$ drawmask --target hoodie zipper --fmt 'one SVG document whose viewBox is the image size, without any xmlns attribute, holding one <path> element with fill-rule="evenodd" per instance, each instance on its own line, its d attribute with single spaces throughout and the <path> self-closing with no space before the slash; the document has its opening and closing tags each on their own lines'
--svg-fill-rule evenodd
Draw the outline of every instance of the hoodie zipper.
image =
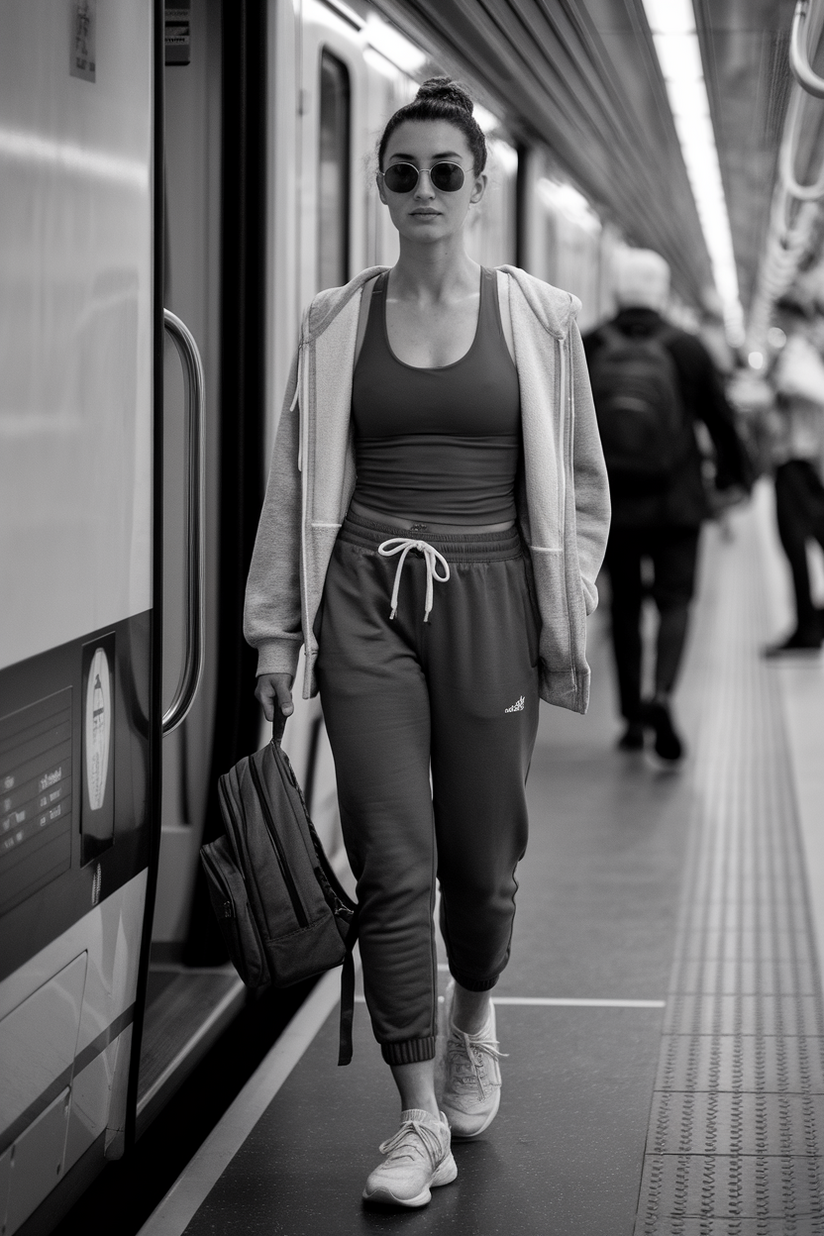
<svg viewBox="0 0 824 1236">
<path fill-rule="evenodd" d="M 308 487 L 310 482 L 308 466 L 309 420 L 310 415 L 309 402 L 309 381 L 307 371 L 307 357 L 304 350 L 308 345 L 304 340 L 302 329 L 299 349 L 296 394 L 298 401 L 299 423 L 299 447 L 298 466 L 300 474 L 301 494 L 301 516 L 300 539 L 301 573 L 303 584 L 301 591 L 302 618 L 301 623 L 304 634 L 304 644 L 307 657 L 307 670 L 311 670 L 311 644 L 312 634 L 309 622 L 309 610 L 308 589 L 306 585 L 308 578 L 308 566 L 307 547 L 310 533 L 308 507 L 309 502 Z"/>
</svg>

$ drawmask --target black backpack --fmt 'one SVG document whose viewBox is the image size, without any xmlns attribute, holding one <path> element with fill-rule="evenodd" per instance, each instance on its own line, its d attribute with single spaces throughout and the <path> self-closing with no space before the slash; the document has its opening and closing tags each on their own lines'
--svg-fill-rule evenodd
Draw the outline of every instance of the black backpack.
<svg viewBox="0 0 824 1236">
<path fill-rule="evenodd" d="M 663 487 L 684 455 L 689 442 L 688 429 L 675 361 L 666 345 L 667 330 L 643 336 L 625 334 L 612 324 L 601 328 L 601 343 L 590 362 L 590 378 L 601 440 L 610 481 L 652 489 Z"/>
<path fill-rule="evenodd" d="M 201 856 L 211 901 L 233 964 L 248 987 L 289 986 L 343 964 L 341 1010 L 340 1064 L 350 1063 L 352 1052 L 351 1037 L 354 1000 L 354 969 L 352 952 L 357 936 L 357 908 L 338 881 L 310 819 L 297 778 L 284 751 L 272 741 L 265 748 L 241 760 L 217 782 L 225 835 L 202 847 Z"/>
</svg>

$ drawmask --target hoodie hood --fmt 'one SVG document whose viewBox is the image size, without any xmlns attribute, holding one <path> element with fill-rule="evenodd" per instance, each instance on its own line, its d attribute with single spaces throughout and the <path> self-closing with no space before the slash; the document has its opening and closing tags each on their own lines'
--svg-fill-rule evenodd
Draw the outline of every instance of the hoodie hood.
<svg viewBox="0 0 824 1236">
<path fill-rule="evenodd" d="M 499 268 L 511 277 L 521 290 L 534 315 L 548 333 L 558 339 L 565 338 L 581 307 L 581 302 L 577 297 L 529 274 L 517 267 L 506 265 Z"/>
<path fill-rule="evenodd" d="M 539 279 L 516 267 L 506 265 L 499 268 L 518 285 L 536 318 L 547 332 L 557 339 L 564 339 L 582 304 L 578 298 Z M 364 270 L 343 286 L 322 291 L 313 300 L 304 320 L 303 343 L 309 343 L 323 333 L 353 296 L 368 282 L 389 268 L 383 266 L 374 266 Z"/>
<path fill-rule="evenodd" d="M 365 284 L 388 268 L 384 266 L 373 266 L 362 271 L 346 284 L 342 286 L 321 291 L 314 297 L 304 318 L 302 337 L 303 343 L 310 343 L 325 331 L 341 310 L 349 301 Z"/>
</svg>

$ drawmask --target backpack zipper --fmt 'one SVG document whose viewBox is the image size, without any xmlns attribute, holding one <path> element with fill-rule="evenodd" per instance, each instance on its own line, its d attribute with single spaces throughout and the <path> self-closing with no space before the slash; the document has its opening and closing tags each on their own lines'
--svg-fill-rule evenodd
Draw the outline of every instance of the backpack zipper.
<svg viewBox="0 0 824 1236">
<path fill-rule="evenodd" d="M 224 898 L 220 917 L 227 919 L 238 919 L 232 893 L 223 875 L 222 869 L 212 858 L 208 851 L 203 850 L 203 860 L 208 867 L 212 877 L 219 886 Z"/>
<path fill-rule="evenodd" d="M 269 806 L 259 772 L 252 758 L 249 758 L 249 768 L 273 844 L 286 888 L 289 895 L 296 918 L 301 927 L 309 926 L 309 921 L 300 898 L 293 876 L 282 848 L 275 824 Z"/>
</svg>

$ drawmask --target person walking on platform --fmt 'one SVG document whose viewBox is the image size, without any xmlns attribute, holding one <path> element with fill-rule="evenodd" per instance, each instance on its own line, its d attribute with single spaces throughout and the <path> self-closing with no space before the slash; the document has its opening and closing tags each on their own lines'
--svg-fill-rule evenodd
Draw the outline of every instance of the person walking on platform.
<svg viewBox="0 0 824 1236">
<path fill-rule="evenodd" d="M 611 625 L 621 713 L 626 725 L 617 745 L 624 750 L 642 750 L 647 729 L 654 731 L 654 749 L 661 759 L 676 763 L 685 751 L 673 719 L 671 699 L 682 660 L 695 581 L 700 525 L 709 513 L 694 426 L 697 419 L 706 424 L 717 454 L 716 486 L 721 489 L 749 484 L 747 461 L 729 407 L 709 354 L 698 338 L 668 324 L 661 314 L 669 297 L 670 273 L 667 263 L 654 251 L 625 249 L 620 253 L 616 271 L 617 317 L 584 337 L 584 343 L 608 471 L 612 505 L 612 520 L 605 562 L 611 586 Z M 651 592 L 659 613 L 652 698 L 642 699 L 642 611 L 647 582 L 645 562 L 652 574 Z"/>
<path fill-rule="evenodd" d="M 401 1096 L 401 1127 L 380 1147 L 385 1158 L 366 1180 L 365 1200 L 416 1208 L 457 1175 L 449 1138 L 476 1136 L 487 1128 L 498 1110 L 501 1082 L 492 991 L 509 958 L 517 869 L 528 840 L 525 784 L 536 735 L 539 698 L 579 712 L 587 708 L 589 680 L 584 638 L 608 531 L 608 488 L 573 297 L 513 267 L 481 268 L 465 252 L 464 231 L 486 188 L 484 137 L 465 91 L 447 79 L 432 79 L 390 119 L 379 144 L 377 190 L 400 237 L 396 266 L 367 269 L 345 286 L 316 295 L 303 320 L 299 347 L 288 385 L 247 588 L 245 634 L 259 652 L 257 694 L 278 738 L 293 708 L 291 690 L 301 644 L 305 650 L 304 697 L 319 689 L 336 768 L 343 836 L 356 882 L 364 989 L 372 1027 Z M 439 1031 L 433 912 L 437 880 L 441 886 L 440 922 L 451 974 Z"/>
<path fill-rule="evenodd" d="M 770 375 L 776 395 L 777 430 L 773 447 L 776 518 L 780 540 L 791 568 L 796 608 L 796 626 L 789 636 L 765 649 L 766 657 L 777 657 L 789 653 L 820 649 L 824 632 L 821 612 L 815 605 L 811 593 L 807 555 L 808 540 L 815 539 L 824 549 L 824 486 L 821 481 L 824 446 L 824 362 L 818 349 L 815 336 L 819 326 L 814 313 L 799 301 L 788 295 L 775 305 L 775 321 L 788 338 Z"/>
</svg>

